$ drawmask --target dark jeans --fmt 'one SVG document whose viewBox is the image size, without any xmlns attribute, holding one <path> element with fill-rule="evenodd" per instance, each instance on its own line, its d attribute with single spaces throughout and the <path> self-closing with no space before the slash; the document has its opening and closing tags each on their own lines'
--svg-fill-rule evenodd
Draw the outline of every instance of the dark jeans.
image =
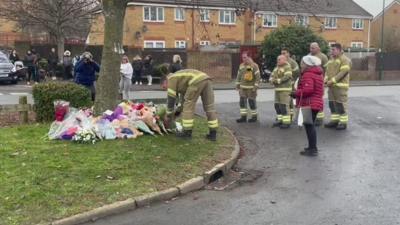
<svg viewBox="0 0 400 225">
<path fill-rule="evenodd" d="M 132 79 L 132 83 L 139 82 L 141 82 L 141 71 L 138 71 L 134 70 L 134 73 Z"/>
<path fill-rule="evenodd" d="M 64 66 L 64 80 L 67 80 L 72 78 L 72 65 L 67 65 L 69 66 Z"/>
<path fill-rule="evenodd" d="M 307 136 L 308 142 L 309 143 L 308 148 L 312 149 L 316 149 L 317 147 L 317 136 L 315 127 L 315 123 L 316 117 L 319 111 L 312 110 L 312 116 L 313 124 L 304 124 Z"/>
<path fill-rule="evenodd" d="M 95 101 L 95 97 L 96 93 L 95 86 L 93 83 L 90 87 L 90 85 L 82 85 L 85 87 L 90 91 L 91 95 L 92 101 Z"/>
<path fill-rule="evenodd" d="M 29 83 L 32 79 L 35 82 L 39 82 L 39 77 L 37 73 L 37 70 L 35 66 L 28 66 L 28 72 L 27 70 L 28 74 L 27 72 L 28 75 L 27 80 Z"/>
</svg>

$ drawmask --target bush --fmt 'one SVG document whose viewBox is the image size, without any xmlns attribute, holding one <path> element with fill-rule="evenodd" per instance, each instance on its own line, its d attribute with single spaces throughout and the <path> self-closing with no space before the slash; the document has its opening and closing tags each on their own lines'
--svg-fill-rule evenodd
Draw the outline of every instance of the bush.
<svg viewBox="0 0 400 225">
<path fill-rule="evenodd" d="M 64 82 L 51 82 L 47 83 L 42 83 L 38 84 L 33 87 L 33 96 L 35 104 L 36 120 L 39 122 L 54 121 L 54 100 L 64 100 L 70 102 L 70 106 L 79 108 L 80 107 L 92 107 L 91 95 L 89 90 L 82 86 L 74 83 Z"/>
<path fill-rule="evenodd" d="M 288 26 L 284 26 L 274 31 L 265 37 L 262 46 L 262 51 L 265 56 L 267 65 L 269 69 L 273 69 L 276 65 L 277 56 L 279 56 L 282 48 L 285 47 L 289 49 L 292 55 L 296 55 L 296 61 L 300 61 L 303 56 L 309 54 L 309 47 L 310 43 L 315 42 L 319 43 L 322 52 L 327 53 L 328 49 L 328 43 L 321 37 L 317 35 L 308 27 L 297 25 L 292 25 Z"/>
</svg>

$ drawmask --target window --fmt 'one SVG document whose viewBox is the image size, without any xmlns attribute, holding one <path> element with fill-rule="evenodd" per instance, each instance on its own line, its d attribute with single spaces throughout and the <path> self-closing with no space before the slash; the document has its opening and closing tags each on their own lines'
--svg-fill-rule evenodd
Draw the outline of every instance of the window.
<svg viewBox="0 0 400 225">
<path fill-rule="evenodd" d="M 362 30 L 364 27 L 364 23 L 363 19 L 353 19 L 352 23 L 352 27 L 353 29 Z"/>
<path fill-rule="evenodd" d="M 209 22 L 210 20 L 210 11 L 207 9 L 200 9 L 200 21 L 203 22 Z"/>
<path fill-rule="evenodd" d="M 303 26 L 307 26 L 309 22 L 309 17 L 307 16 L 301 15 L 297 15 L 295 18 L 295 22 L 299 25 Z"/>
<path fill-rule="evenodd" d="M 264 14 L 263 17 L 263 26 L 266 27 L 277 27 L 277 16 L 273 14 Z"/>
<path fill-rule="evenodd" d="M 210 41 L 200 41 L 200 46 L 209 46 L 210 45 Z"/>
<path fill-rule="evenodd" d="M 162 7 L 149 6 L 145 6 L 144 9 L 144 21 L 147 22 L 164 22 L 164 8 Z"/>
<path fill-rule="evenodd" d="M 186 48 L 186 41 L 175 41 L 175 48 Z"/>
<path fill-rule="evenodd" d="M 165 41 L 144 41 L 144 48 L 165 48 Z"/>
<path fill-rule="evenodd" d="M 326 17 L 325 20 L 325 28 L 328 29 L 336 29 L 337 27 L 337 18 L 333 17 Z"/>
<path fill-rule="evenodd" d="M 236 16 L 235 11 L 231 10 L 220 10 L 220 15 L 219 13 L 220 17 L 220 24 L 235 24 L 236 22 Z"/>
<path fill-rule="evenodd" d="M 363 42 L 351 42 L 351 48 L 363 48 Z"/>
<path fill-rule="evenodd" d="M 183 8 L 175 8 L 175 21 L 184 21 L 185 19 L 185 12 Z"/>
</svg>

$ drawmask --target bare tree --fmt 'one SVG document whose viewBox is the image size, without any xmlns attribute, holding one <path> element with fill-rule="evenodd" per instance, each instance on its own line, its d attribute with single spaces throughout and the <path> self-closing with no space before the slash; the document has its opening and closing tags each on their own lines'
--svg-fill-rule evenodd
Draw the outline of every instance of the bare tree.
<svg viewBox="0 0 400 225">
<path fill-rule="evenodd" d="M 32 30 L 32 28 L 46 32 L 56 41 L 57 45 L 59 58 L 61 59 L 64 51 L 64 42 L 66 37 L 73 36 L 87 32 L 90 25 L 89 19 L 98 4 L 98 0 L 2 0 L 0 7 L 0 17 L 17 22 L 21 28 L 28 30 Z"/>
<path fill-rule="evenodd" d="M 96 90 L 95 110 L 96 114 L 100 114 L 106 110 L 114 108 L 116 104 L 119 95 L 118 90 L 118 85 L 120 77 L 120 62 L 121 56 L 124 52 L 122 48 L 123 44 L 123 29 L 126 7 L 129 0 L 102 0 L 101 2 L 103 15 L 105 20 L 104 31 L 104 43 L 102 55 L 101 68 L 100 75 L 97 83 Z"/>
</svg>

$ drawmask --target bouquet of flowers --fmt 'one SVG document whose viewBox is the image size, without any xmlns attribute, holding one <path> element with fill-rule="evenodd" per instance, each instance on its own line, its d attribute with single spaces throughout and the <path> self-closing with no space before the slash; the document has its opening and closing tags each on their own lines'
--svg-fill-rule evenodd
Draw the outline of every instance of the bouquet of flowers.
<svg viewBox="0 0 400 225">
<path fill-rule="evenodd" d="M 95 144 L 97 139 L 96 134 L 91 130 L 85 129 L 81 129 L 77 131 L 75 135 L 72 139 L 75 142 L 83 144 Z"/>
</svg>

